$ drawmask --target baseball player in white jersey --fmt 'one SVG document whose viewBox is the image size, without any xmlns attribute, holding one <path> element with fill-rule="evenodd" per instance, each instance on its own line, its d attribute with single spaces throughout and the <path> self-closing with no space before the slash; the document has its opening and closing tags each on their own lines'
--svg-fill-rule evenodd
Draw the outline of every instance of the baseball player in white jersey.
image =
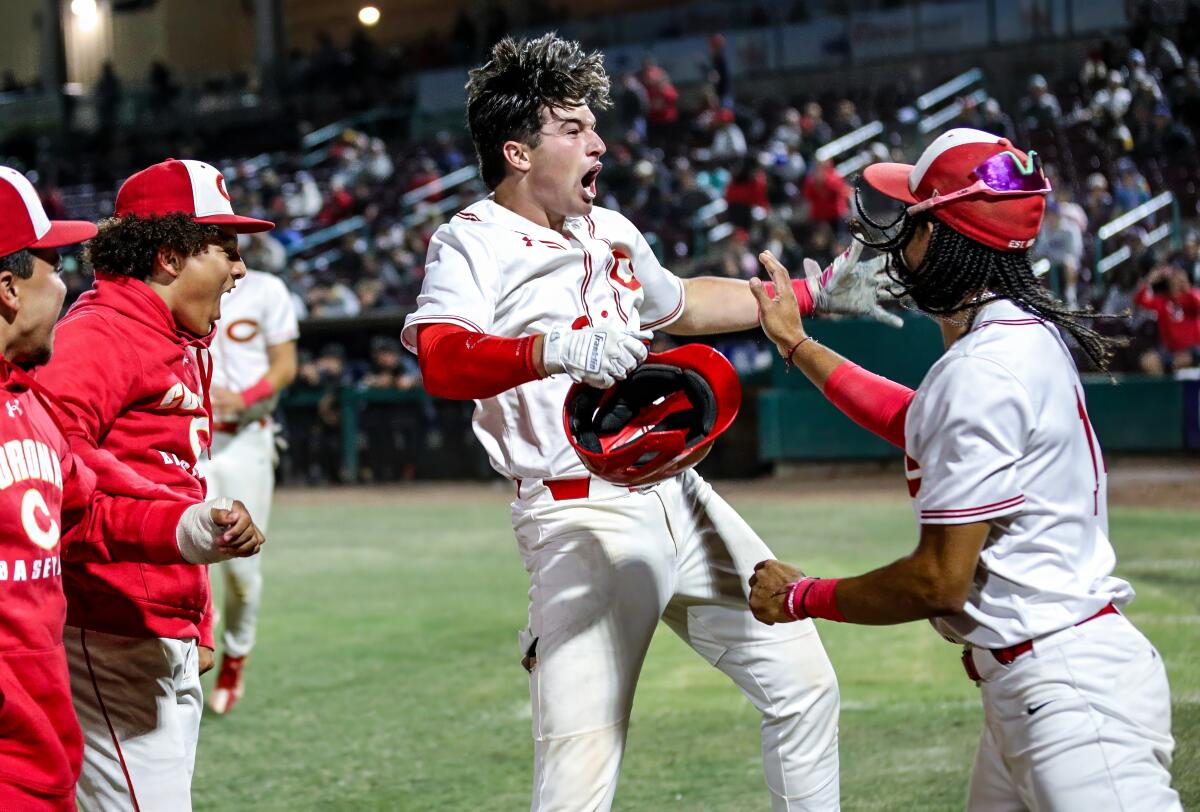
<svg viewBox="0 0 1200 812">
<path fill-rule="evenodd" d="M 920 528 L 919 546 L 912 555 L 859 577 L 819 580 L 777 561 L 762 562 L 752 578 L 751 607 L 766 624 L 813 618 L 877 625 L 928 619 L 947 640 L 964 645 L 963 665 L 980 689 L 986 719 L 969 789 L 968 810 L 1157 811 L 1182 809 L 1168 773 L 1172 750 L 1169 689 L 1163 662 L 1154 647 L 1120 612 L 1134 598 L 1130 584 L 1112 575 L 1116 557 L 1108 537 L 1105 463 L 1088 417 L 1082 384 L 1058 327 L 1070 332 L 1090 358 L 1103 369 L 1109 349 L 1103 338 L 1079 320 L 1093 314 L 1070 310 L 1036 283 L 1028 259 L 1050 189 L 1038 158 L 987 132 L 957 128 L 934 140 L 915 165 L 877 163 L 864 173 L 868 184 L 908 206 L 895 223 L 884 227 L 866 217 L 860 237 L 889 254 L 893 279 L 918 308 L 940 319 L 946 350 L 915 392 L 871 374 L 808 338 L 786 290 L 774 298 L 756 285 L 765 330 L 788 359 L 803 370 L 850 417 L 905 449 L 908 482 Z M 777 280 L 787 272 L 766 253 L 762 259 Z"/>
<path fill-rule="evenodd" d="M 298 326 L 290 295 L 284 283 L 272 274 L 251 270 L 222 301 L 222 317 L 210 348 L 213 362 L 212 399 L 214 414 L 212 457 L 200 461 L 200 470 L 213 497 L 238 493 L 265 533 L 270 514 L 274 484 L 275 430 L 271 417 L 281 392 L 296 378 Z M 209 705 L 216 714 L 226 714 L 244 693 L 243 670 L 254 643 L 262 590 L 261 566 L 256 556 L 253 564 L 219 567 L 225 574 L 223 657 Z"/>
<path fill-rule="evenodd" d="M 591 108 L 607 104 L 608 81 L 599 54 L 585 54 L 577 44 L 550 35 L 531 41 L 502 40 L 468 83 L 468 116 L 485 181 L 494 193 L 455 215 L 431 240 L 419 308 L 406 321 L 402 340 L 419 355 L 425 386 L 433 395 L 477 400 L 473 426 L 497 471 L 515 482 L 512 523 L 530 580 L 529 626 L 520 636 L 520 653 L 530 674 L 534 742 L 533 810 L 607 810 L 613 802 L 637 676 L 659 618 L 703 657 L 730 677 L 762 714 L 763 762 L 774 810 L 838 809 L 837 688 L 832 668 L 811 623 L 772 628 L 756 623 L 746 607 L 745 577 L 768 548 L 694 470 L 636 490 L 590 477 L 568 442 L 563 423 L 564 396 L 574 380 L 605 388 L 622 379 L 647 356 L 642 339 L 655 329 L 685 335 L 748 329 L 758 323 L 758 309 L 746 281 L 710 278 L 679 279 L 662 267 L 638 229 L 618 212 L 593 206 L 603 147 Z M 797 294 L 822 308 L 878 313 L 874 272 L 842 261 L 819 278 L 794 282 Z"/>
</svg>

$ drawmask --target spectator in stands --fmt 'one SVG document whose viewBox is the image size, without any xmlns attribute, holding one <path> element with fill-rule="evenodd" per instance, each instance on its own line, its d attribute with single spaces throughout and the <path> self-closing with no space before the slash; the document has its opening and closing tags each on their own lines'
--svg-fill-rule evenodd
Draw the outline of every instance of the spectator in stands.
<svg viewBox="0 0 1200 812">
<path fill-rule="evenodd" d="M 403 351 L 399 341 L 388 336 L 375 336 L 370 343 L 370 367 L 359 384 L 364 388 L 408 391 L 419 388 L 421 384 L 421 376 L 419 366 L 412 355 Z"/>
<path fill-rule="evenodd" d="M 1061 280 L 1062 296 L 1070 308 L 1078 308 L 1077 288 L 1084 247 L 1082 233 L 1075 222 L 1063 217 L 1060 206 L 1056 201 L 1051 201 L 1046 209 L 1046 217 L 1034 249 L 1034 256 L 1050 260 L 1052 278 Z"/>
<path fill-rule="evenodd" d="M 708 79 L 714 90 L 720 105 L 727 108 L 732 108 L 734 103 L 732 72 L 726 49 L 726 39 L 722 33 L 714 33 L 709 37 L 708 46 L 708 63 L 707 67 Z"/>
<path fill-rule="evenodd" d="M 1125 119 L 1132 103 L 1132 94 L 1125 84 L 1124 78 L 1120 71 L 1115 69 L 1110 71 L 1106 85 L 1094 95 L 1089 105 L 1091 120 L 1099 135 L 1116 154 L 1128 153 L 1133 147 L 1132 134 Z"/>
<path fill-rule="evenodd" d="M 749 230 L 754 222 L 770 209 L 766 172 L 753 157 L 746 157 L 740 163 L 725 191 L 724 198 L 728 205 L 728 221 L 738 227 Z"/>
<path fill-rule="evenodd" d="M 858 113 L 857 107 L 854 102 L 848 99 L 844 99 L 837 104 L 831 126 L 835 136 L 845 135 L 863 126 L 863 122 Z"/>
<path fill-rule="evenodd" d="M 172 112 L 180 89 L 175 83 L 170 70 L 163 62 L 157 60 L 152 63 L 149 71 L 147 103 L 151 116 L 156 119 L 164 117 Z"/>
<path fill-rule="evenodd" d="M 981 104 L 974 107 L 973 114 L 968 115 L 968 121 L 972 127 L 1007 138 L 1011 141 L 1016 141 L 1016 130 L 1012 119 L 1002 111 L 1000 104 L 996 99 L 989 97 Z"/>
<path fill-rule="evenodd" d="M 721 108 L 713 119 L 713 132 L 710 153 L 713 160 L 725 163 L 735 163 L 745 156 L 748 148 L 746 137 L 738 123 L 732 110 L 728 108 Z"/>
<path fill-rule="evenodd" d="M 1200 233 L 1193 229 L 1189 229 L 1184 237 L 1181 250 L 1172 259 L 1172 263 L 1181 268 L 1194 286 L 1200 286 Z"/>
<path fill-rule="evenodd" d="M 363 467 L 359 476 L 366 481 L 393 481 L 399 479 L 412 479 L 416 470 L 415 461 L 420 449 L 420 438 L 428 426 L 436 424 L 436 415 L 428 398 L 423 398 L 419 408 L 399 407 L 392 402 L 373 406 L 368 404 L 360 416 L 360 445 Z M 412 355 L 403 351 L 399 342 L 388 336 L 375 336 L 370 343 L 370 367 L 359 383 L 361 388 L 380 392 L 419 391 L 421 383 L 419 366 Z"/>
<path fill-rule="evenodd" d="M 842 232 L 849 210 L 850 189 L 848 185 L 835 169 L 831 160 L 827 159 L 818 162 L 805 180 L 803 187 L 803 196 L 809 207 L 808 220 L 814 223 L 827 225 L 835 232 Z"/>
<path fill-rule="evenodd" d="M 652 56 L 647 55 L 644 59 L 641 71 L 638 77 L 646 91 L 648 102 L 647 122 L 648 126 L 648 140 L 655 145 L 662 145 L 674 135 L 679 117 L 678 102 L 678 93 L 666 71 L 656 63 Z"/>
<path fill-rule="evenodd" d="M 631 71 L 626 70 L 619 74 L 614 85 L 613 96 L 613 108 L 618 126 L 618 132 L 622 138 L 629 138 L 628 133 L 635 133 L 640 141 L 647 137 L 647 115 L 649 108 L 649 97 L 646 89 Z"/>
<path fill-rule="evenodd" d="M 352 290 L 339 280 L 323 274 L 308 290 L 306 294 L 307 311 L 310 318 L 346 318 L 359 315 L 361 310 L 358 298 Z"/>
<path fill-rule="evenodd" d="M 1132 160 L 1126 158 L 1118 163 L 1119 176 L 1112 193 L 1116 216 L 1134 209 L 1150 200 L 1151 196 L 1149 184 Z"/>
<path fill-rule="evenodd" d="M 1162 374 L 1200 365 L 1200 291 L 1192 285 L 1185 271 L 1176 266 L 1164 263 L 1157 266 L 1142 282 L 1135 294 L 1134 301 L 1141 308 L 1156 313 L 1159 341 L 1159 346 L 1155 352 L 1147 354 L 1143 361 L 1143 368 L 1153 374 Z"/>
<path fill-rule="evenodd" d="M 116 130 L 119 124 L 118 120 L 123 94 L 121 83 L 110 60 L 106 60 L 103 64 L 100 75 L 95 86 L 95 99 L 98 128 L 98 136 L 107 141 Z"/>
<path fill-rule="evenodd" d="M 1112 219 L 1114 203 L 1113 198 L 1109 191 L 1107 178 L 1098 171 L 1088 176 L 1087 183 L 1087 194 L 1083 204 L 1089 222 L 1095 229 Z"/>
<path fill-rule="evenodd" d="M 263 232 L 256 234 L 239 235 L 239 250 L 248 267 L 257 270 L 265 271 L 274 274 L 279 274 L 285 269 L 287 262 L 287 252 L 285 246 L 269 232 Z"/>
<path fill-rule="evenodd" d="M 1029 80 L 1029 94 L 1019 101 L 1019 113 L 1022 126 L 1026 132 L 1049 131 L 1058 126 L 1063 114 L 1057 97 L 1050 91 L 1048 83 L 1044 76 L 1035 73 Z"/>
<path fill-rule="evenodd" d="M 801 114 L 795 107 L 787 107 L 783 111 L 779 122 L 774 129 L 769 139 L 769 149 L 774 152 L 781 148 L 785 151 L 798 150 L 803 141 Z"/>
<path fill-rule="evenodd" d="M 1088 216 L 1083 207 L 1075 201 L 1074 191 L 1069 183 L 1056 183 L 1052 197 L 1058 205 L 1061 216 L 1066 220 L 1075 224 L 1081 235 L 1086 235 L 1088 231 Z"/>
<path fill-rule="evenodd" d="M 809 102 L 805 107 L 800 123 L 804 144 L 807 149 L 805 153 L 806 159 L 811 159 L 812 152 L 831 141 L 834 136 L 832 128 L 824 119 L 821 105 L 815 102 Z"/>
</svg>

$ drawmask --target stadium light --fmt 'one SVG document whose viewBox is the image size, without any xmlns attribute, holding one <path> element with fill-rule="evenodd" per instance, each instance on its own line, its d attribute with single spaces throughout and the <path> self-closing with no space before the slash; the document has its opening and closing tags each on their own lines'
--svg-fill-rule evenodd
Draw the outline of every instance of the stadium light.
<svg viewBox="0 0 1200 812">
<path fill-rule="evenodd" d="M 361 8 L 358 13 L 358 19 L 362 25 L 369 27 L 376 25 L 380 21 L 381 13 L 377 7 L 368 5 Z"/>
<path fill-rule="evenodd" d="M 99 19 L 99 11 L 96 0 L 71 0 L 70 9 L 73 15 L 77 18 L 77 22 L 81 30 L 86 31 L 90 30 L 95 27 Z"/>
</svg>

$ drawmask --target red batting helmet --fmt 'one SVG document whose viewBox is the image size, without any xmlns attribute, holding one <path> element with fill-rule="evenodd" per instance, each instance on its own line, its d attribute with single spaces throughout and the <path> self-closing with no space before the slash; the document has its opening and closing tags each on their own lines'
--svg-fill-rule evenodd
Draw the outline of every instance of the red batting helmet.
<svg viewBox="0 0 1200 812">
<path fill-rule="evenodd" d="M 660 353 L 653 353 L 623 381 L 606 390 L 575 383 L 568 392 L 564 406 L 564 425 L 570 442 L 587 469 L 600 478 L 624 486 L 640 486 L 666 479 L 702 461 L 718 436 L 730 426 L 741 406 L 741 388 L 735 369 L 719 352 L 705 345 L 692 344 Z"/>
</svg>

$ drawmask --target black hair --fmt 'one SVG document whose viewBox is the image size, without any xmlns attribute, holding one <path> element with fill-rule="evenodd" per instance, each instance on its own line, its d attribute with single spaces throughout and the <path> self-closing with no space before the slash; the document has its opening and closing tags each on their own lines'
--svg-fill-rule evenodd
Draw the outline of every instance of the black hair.
<svg viewBox="0 0 1200 812">
<path fill-rule="evenodd" d="M 141 217 L 135 215 L 107 218 L 99 223 L 97 236 L 86 244 L 84 255 L 95 269 L 144 281 L 152 275 L 159 250 L 166 247 L 173 250 L 183 257 L 195 256 L 203 252 L 210 245 L 222 245 L 226 239 L 218 226 L 196 222 L 187 214 L 173 213 L 161 216 Z"/>
<path fill-rule="evenodd" d="M 33 253 L 26 248 L 7 255 L 0 257 L 0 272 L 11 271 L 17 278 L 28 279 L 33 275 Z"/>
<path fill-rule="evenodd" d="M 1120 340 L 1103 335 L 1082 321 L 1121 316 L 1097 313 L 1089 309 L 1071 309 L 1039 282 L 1032 269 L 1028 251 L 1011 252 L 994 249 L 956 231 L 927 211 L 910 216 L 905 210 L 891 223 L 876 222 L 863 208 L 860 188 L 855 189 L 858 217 L 851 225 L 855 238 L 867 246 L 889 255 L 888 273 L 897 297 L 910 297 L 920 311 L 937 316 L 946 316 L 973 310 L 998 299 L 1010 300 L 1025 310 L 1068 331 L 1097 368 L 1107 372 L 1113 349 L 1121 344 Z M 920 267 L 909 269 L 904 261 L 903 251 L 919 228 L 932 221 L 933 231 Z"/>
<path fill-rule="evenodd" d="M 603 56 L 598 52 L 586 53 L 578 42 L 562 39 L 552 32 L 535 39 L 515 40 L 507 36 L 494 45 L 489 62 L 470 71 L 467 86 L 467 118 L 483 179 L 488 188 L 495 189 L 506 175 L 506 164 L 502 150 L 504 142 L 515 140 L 536 148 L 539 144 L 543 109 L 554 110 L 585 104 L 600 110 L 609 107 L 609 79 L 603 67 Z"/>
</svg>

